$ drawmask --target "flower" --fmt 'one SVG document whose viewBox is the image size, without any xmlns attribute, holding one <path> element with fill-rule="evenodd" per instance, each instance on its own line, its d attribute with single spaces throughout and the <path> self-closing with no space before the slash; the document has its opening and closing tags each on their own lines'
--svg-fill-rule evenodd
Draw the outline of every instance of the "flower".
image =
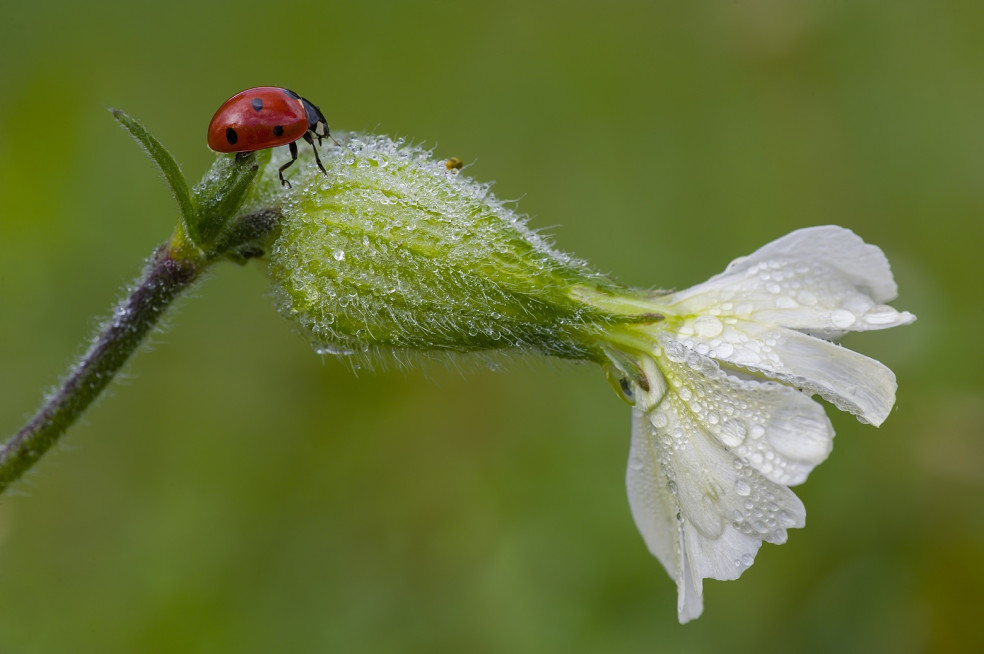
<svg viewBox="0 0 984 654">
<path fill-rule="evenodd" d="M 876 427 L 885 420 L 895 401 L 896 382 L 893 373 L 881 363 L 827 341 L 847 331 L 882 329 L 911 323 L 916 317 L 884 305 L 898 293 L 888 263 L 882 251 L 842 227 L 824 226 L 798 230 L 732 262 L 723 273 L 687 290 L 655 298 L 649 310 L 665 316 L 660 323 L 619 329 L 630 333 L 614 339 L 612 359 L 625 381 L 626 394 L 633 402 L 633 431 L 627 482 L 632 515 L 648 547 L 678 583 L 678 615 L 682 624 L 702 614 L 702 579 L 735 579 L 752 564 L 762 542 L 785 543 L 788 528 L 804 526 L 805 508 L 788 486 L 799 484 L 831 451 L 834 431 L 821 406 L 810 397 L 814 393 Z"/>
<path fill-rule="evenodd" d="M 422 150 L 382 137 L 349 136 L 344 147 L 327 148 L 328 178 L 306 165 L 295 176 L 295 188 L 283 201 L 276 174 L 283 155 L 273 157 L 243 212 L 279 202 L 283 219 L 267 260 L 282 314 L 297 323 L 319 352 L 361 357 L 387 352 L 466 352 L 513 349 L 600 363 L 619 394 L 633 406 L 633 431 L 627 482 L 631 512 L 648 547 L 678 583 L 678 618 L 683 623 L 702 614 L 702 579 L 735 579 L 751 565 L 762 542 L 783 543 L 789 528 L 804 526 L 806 510 L 789 486 L 799 484 L 831 451 L 833 430 L 815 394 L 867 422 L 880 425 L 894 405 L 896 384 L 892 371 L 876 361 L 833 344 L 830 340 L 848 331 L 881 329 L 911 323 L 915 316 L 886 306 L 897 291 L 885 254 L 846 229 L 828 225 L 795 231 L 734 262 L 707 282 L 673 294 L 627 288 L 592 270 L 586 263 L 555 250 L 488 189 Z"/>
</svg>

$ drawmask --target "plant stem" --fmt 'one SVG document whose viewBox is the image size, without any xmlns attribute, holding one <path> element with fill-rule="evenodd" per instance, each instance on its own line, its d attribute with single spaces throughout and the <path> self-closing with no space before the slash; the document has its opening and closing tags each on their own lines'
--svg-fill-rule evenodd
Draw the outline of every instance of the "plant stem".
<svg viewBox="0 0 984 654">
<path fill-rule="evenodd" d="M 126 298 L 122 300 L 87 352 L 54 394 L 49 397 L 35 416 L 0 449 L 0 493 L 21 476 L 56 442 L 59 437 L 86 409 L 114 377 L 176 297 L 193 283 L 203 268 L 204 259 L 176 257 L 170 242 L 162 245 L 151 256 L 142 276 Z"/>
<path fill-rule="evenodd" d="M 58 439 L 83 413 L 115 376 L 175 299 L 195 282 L 209 265 L 223 257 L 242 262 L 263 252 L 260 244 L 276 229 L 280 211 L 266 210 L 240 217 L 230 223 L 228 233 L 217 251 L 205 253 L 193 246 L 179 227 L 174 237 L 157 248 L 148 261 L 142 275 L 127 295 L 117 306 L 111 318 L 102 328 L 92 345 L 56 391 L 46 399 L 38 413 L 15 435 L 0 448 L 0 493 L 32 467 Z"/>
</svg>

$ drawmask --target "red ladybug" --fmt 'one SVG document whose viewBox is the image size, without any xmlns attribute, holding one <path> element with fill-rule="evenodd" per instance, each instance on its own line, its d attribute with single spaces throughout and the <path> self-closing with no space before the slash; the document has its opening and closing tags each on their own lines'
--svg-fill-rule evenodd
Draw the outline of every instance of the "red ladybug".
<svg viewBox="0 0 984 654">
<path fill-rule="evenodd" d="M 319 146 L 323 137 L 331 138 L 326 120 L 318 107 L 292 91 L 278 87 L 256 87 L 238 93 L 222 104 L 213 117 L 208 127 L 208 147 L 214 151 L 228 153 L 246 153 L 288 144 L 292 159 L 278 169 L 281 184 L 290 188 L 290 183 L 284 178 L 283 171 L 296 161 L 298 154 L 296 141 L 303 138 L 312 145 L 318 167 L 327 176 L 326 171 L 320 159 L 312 137 L 317 137 Z"/>
</svg>

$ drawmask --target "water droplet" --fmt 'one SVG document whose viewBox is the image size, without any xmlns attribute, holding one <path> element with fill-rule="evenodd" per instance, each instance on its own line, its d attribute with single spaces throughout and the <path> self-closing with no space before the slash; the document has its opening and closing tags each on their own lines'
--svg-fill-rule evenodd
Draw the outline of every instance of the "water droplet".
<svg viewBox="0 0 984 654">
<path fill-rule="evenodd" d="M 697 335 L 703 338 L 712 338 L 721 334 L 723 330 L 723 324 L 720 319 L 714 316 L 705 315 L 697 318 L 693 324 L 694 329 Z"/>
<path fill-rule="evenodd" d="M 802 290 L 797 293 L 797 298 L 800 303 L 806 306 L 815 306 L 818 300 L 815 294 L 809 291 Z"/>
<path fill-rule="evenodd" d="M 884 325 L 894 325 L 900 318 L 900 314 L 892 309 L 882 311 L 878 311 L 869 313 L 865 316 L 865 322 L 870 325 L 875 325 L 879 326 Z"/>
<path fill-rule="evenodd" d="M 846 329 L 855 323 L 856 317 L 853 313 L 844 309 L 838 309 L 830 313 L 831 322 L 837 329 Z"/>
<path fill-rule="evenodd" d="M 333 258 L 337 261 L 343 261 L 345 258 L 345 254 L 343 250 L 339 249 L 333 252 Z"/>
<path fill-rule="evenodd" d="M 337 345 L 327 344 L 314 346 L 314 350 L 317 354 L 322 355 L 348 356 L 354 354 L 354 350 Z"/>
<path fill-rule="evenodd" d="M 736 447 L 740 445 L 744 442 L 746 434 L 746 429 L 743 423 L 733 420 L 726 420 L 722 425 L 719 433 L 719 437 L 723 444 L 729 447 Z"/>
<path fill-rule="evenodd" d="M 732 355 L 734 351 L 734 347 L 729 343 L 721 343 L 715 350 L 711 355 L 717 358 L 726 358 Z"/>
<path fill-rule="evenodd" d="M 813 425 L 809 417 L 800 415 L 795 410 L 784 410 L 776 413 L 773 419 L 773 424 L 767 436 L 767 440 L 779 454 L 797 461 L 812 462 L 820 462 L 829 452 L 831 447 L 830 434 L 826 425 L 819 427 Z M 771 451 L 766 454 L 766 459 L 773 460 L 776 456 Z"/>
<path fill-rule="evenodd" d="M 739 478 L 734 484 L 735 491 L 738 495 L 743 496 L 749 496 L 751 492 L 751 488 L 747 481 L 743 479 Z"/>
</svg>

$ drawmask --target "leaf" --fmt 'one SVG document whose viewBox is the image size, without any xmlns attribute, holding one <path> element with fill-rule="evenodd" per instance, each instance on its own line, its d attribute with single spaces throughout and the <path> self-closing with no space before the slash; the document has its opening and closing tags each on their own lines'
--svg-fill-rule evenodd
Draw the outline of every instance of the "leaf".
<svg viewBox="0 0 984 654">
<path fill-rule="evenodd" d="M 114 117 L 131 135 L 138 143 L 144 151 L 157 165 L 166 180 L 177 203 L 187 231 L 192 240 L 197 243 L 199 239 L 197 227 L 197 212 L 189 191 L 187 183 L 177 163 L 160 142 L 138 121 L 121 110 L 117 109 L 109 109 Z"/>
</svg>

